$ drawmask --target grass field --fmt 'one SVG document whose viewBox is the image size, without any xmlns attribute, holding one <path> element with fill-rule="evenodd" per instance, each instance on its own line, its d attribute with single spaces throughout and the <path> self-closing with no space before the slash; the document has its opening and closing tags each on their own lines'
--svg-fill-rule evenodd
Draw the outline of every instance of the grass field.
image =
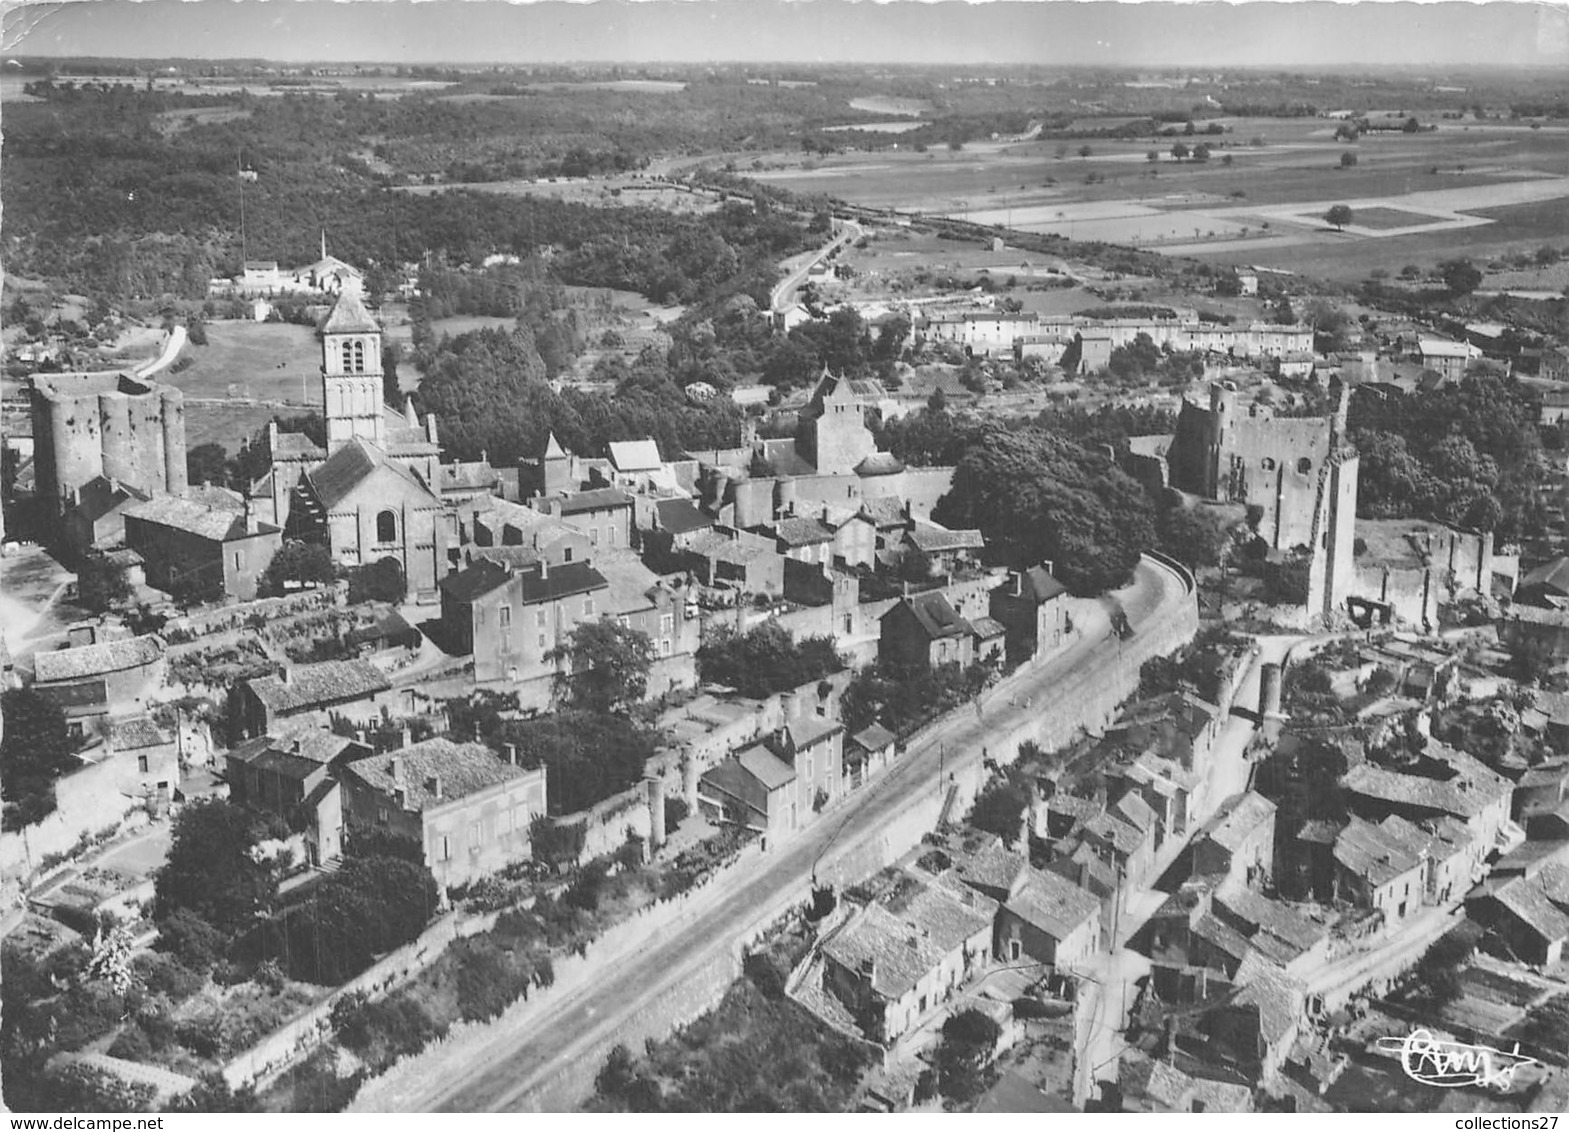
<svg viewBox="0 0 1569 1132">
<path fill-rule="evenodd" d="M 1384 229 L 1393 229 L 1416 226 L 1431 221 L 1431 216 L 1387 207 L 1377 207 L 1355 210 L 1353 223 L 1359 228 Z"/>
<path fill-rule="evenodd" d="M 274 416 L 290 416 L 305 411 L 301 408 L 287 409 L 271 406 L 240 402 L 226 403 L 187 403 L 185 411 L 187 452 L 205 443 L 218 443 L 231 455 L 235 454 L 245 441 L 255 437 Z"/>
<path fill-rule="evenodd" d="M 320 380 L 321 348 L 311 327 L 280 323 L 232 322 L 209 323 L 207 327 L 208 346 L 187 346 L 184 356 L 194 359 L 194 364 L 180 372 L 167 375 L 164 379 L 193 398 L 246 399 L 321 404 Z"/>
</svg>

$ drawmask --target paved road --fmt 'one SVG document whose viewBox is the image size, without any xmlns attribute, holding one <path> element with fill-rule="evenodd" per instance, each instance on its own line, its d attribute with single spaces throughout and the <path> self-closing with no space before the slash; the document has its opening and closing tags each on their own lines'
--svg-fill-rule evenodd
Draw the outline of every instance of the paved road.
<svg viewBox="0 0 1569 1132">
<path fill-rule="evenodd" d="M 787 275 L 772 291 L 770 297 L 770 309 L 773 314 L 781 313 L 792 300 L 795 291 L 806 277 L 811 267 L 839 248 L 861 238 L 863 230 L 859 224 L 852 220 L 836 221 L 836 233 L 831 240 L 817 251 L 796 257 L 794 261 L 786 261 Z"/>
<path fill-rule="evenodd" d="M 547 1087 L 562 1073 L 588 1059 L 598 1062 L 619 1026 L 720 956 L 734 953 L 742 939 L 805 897 L 810 879 L 879 837 L 914 806 L 932 803 L 946 774 L 976 766 L 986 743 L 1002 748 L 1011 737 L 1029 731 L 1040 715 L 1024 704 L 1036 696 L 1052 696 L 1065 704 L 1090 691 L 1118 659 L 1122 642 L 1104 630 L 1086 630 L 1084 638 L 1059 657 L 1018 675 L 984 715 L 963 710 L 905 754 L 893 770 L 770 854 L 761 868 L 715 882 L 692 918 L 650 938 L 632 956 L 605 958 L 606 977 L 553 1005 L 546 1016 L 532 1018 L 522 1034 L 498 1026 L 495 1041 L 455 1072 L 423 1073 L 399 1096 L 401 1109 L 432 1111 L 506 1111 L 567 1108 L 580 1099 Z M 1130 586 L 1114 595 L 1136 630 L 1152 616 L 1192 599 L 1176 573 L 1145 559 Z"/>
</svg>

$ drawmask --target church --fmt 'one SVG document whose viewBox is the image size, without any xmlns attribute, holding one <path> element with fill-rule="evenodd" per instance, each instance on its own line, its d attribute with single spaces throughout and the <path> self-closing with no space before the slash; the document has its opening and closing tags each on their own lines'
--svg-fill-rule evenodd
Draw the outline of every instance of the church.
<svg viewBox="0 0 1569 1132">
<path fill-rule="evenodd" d="M 325 450 L 304 433 L 281 432 L 275 423 L 268 425 L 269 473 L 251 485 L 249 496 L 258 516 L 284 529 L 286 538 L 326 544 L 338 564 L 352 569 L 390 559 L 400 566 L 412 598 L 435 601 L 438 581 L 447 573 L 451 522 L 441 499 L 442 468 L 435 416 L 420 421 L 409 398 L 401 411 L 383 403 L 382 330 L 368 311 L 357 287 L 345 287 L 322 327 L 322 386 L 326 436 Z"/>
</svg>

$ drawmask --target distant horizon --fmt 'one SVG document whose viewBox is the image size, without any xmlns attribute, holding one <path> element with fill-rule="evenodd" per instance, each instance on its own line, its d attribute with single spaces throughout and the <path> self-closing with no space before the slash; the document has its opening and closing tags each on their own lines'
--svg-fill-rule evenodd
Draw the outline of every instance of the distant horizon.
<svg viewBox="0 0 1569 1132">
<path fill-rule="evenodd" d="M 1482 70 L 1531 70 L 1569 64 L 1569 8 L 1527 1 L 1371 0 L 1351 4 L 1312 0 L 1250 0 L 1244 3 L 1086 0 L 992 0 L 986 3 L 850 0 L 541 0 L 525 3 L 483 0 L 85 0 L 73 3 L 21 3 L 3 13 L 3 54 L 8 58 L 252 62 L 285 66 L 423 66 L 464 68 L 522 66 L 961 66 L 1264 70 L 1320 70 L 1372 66 Z"/>
</svg>

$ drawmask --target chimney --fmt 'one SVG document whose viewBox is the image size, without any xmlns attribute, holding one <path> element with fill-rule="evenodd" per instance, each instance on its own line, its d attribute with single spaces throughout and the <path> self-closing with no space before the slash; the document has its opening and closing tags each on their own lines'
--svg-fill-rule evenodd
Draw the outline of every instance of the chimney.
<svg viewBox="0 0 1569 1132">
<path fill-rule="evenodd" d="M 427 779 L 426 784 L 427 789 L 437 801 L 441 801 L 444 797 L 442 780 L 440 774 L 433 774 Z"/>
<path fill-rule="evenodd" d="M 396 784 L 393 790 L 393 795 L 395 803 L 399 809 L 406 809 L 408 798 L 406 787 Z"/>
<path fill-rule="evenodd" d="M 289 686 L 293 684 L 294 680 L 294 673 L 290 666 L 286 665 L 281 668 L 280 675 L 281 680 L 284 685 Z"/>
<path fill-rule="evenodd" d="M 780 695 L 781 719 L 787 723 L 796 717 L 798 709 L 796 692 L 788 690 Z"/>
<path fill-rule="evenodd" d="M 392 778 L 395 784 L 401 786 L 404 781 L 405 765 L 402 756 L 394 756 L 390 761 L 390 770 Z"/>
<path fill-rule="evenodd" d="M 548 581 L 549 569 L 548 557 L 542 557 L 539 561 L 539 577 L 541 582 Z"/>
<path fill-rule="evenodd" d="M 1012 582 L 1012 595 L 1016 598 L 1022 597 L 1023 579 L 1023 575 L 1022 571 L 1010 571 L 1010 578 Z"/>
<path fill-rule="evenodd" d="M 1041 567 L 1045 572 L 1049 574 L 1053 573 L 1054 567 L 1054 560 L 1043 560 L 1041 563 Z"/>
<path fill-rule="evenodd" d="M 408 725 L 404 725 L 401 729 L 400 738 L 400 748 L 406 748 L 412 745 L 412 740 L 411 729 Z"/>
<path fill-rule="evenodd" d="M 512 743 L 508 743 L 504 745 L 508 764 L 514 766 L 518 765 L 518 752 L 517 745 Z"/>
<path fill-rule="evenodd" d="M 356 740 L 360 745 L 365 745 L 366 741 L 366 730 L 362 728 L 363 729 L 357 729 L 355 733 Z"/>
<path fill-rule="evenodd" d="M 111 494 L 118 494 L 120 490 L 120 484 L 117 478 L 111 477 L 109 481 L 110 484 Z"/>
<path fill-rule="evenodd" d="M 863 979 L 869 984 L 875 982 L 877 973 L 877 966 L 875 957 L 866 957 L 861 960 L 860 965 L 860 973 Z"/>
</svg>

